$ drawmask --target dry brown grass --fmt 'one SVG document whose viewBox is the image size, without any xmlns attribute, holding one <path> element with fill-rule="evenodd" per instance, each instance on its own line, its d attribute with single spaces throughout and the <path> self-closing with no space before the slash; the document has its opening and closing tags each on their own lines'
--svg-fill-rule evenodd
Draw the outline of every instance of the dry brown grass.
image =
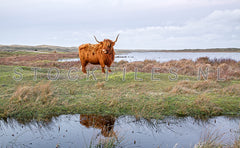
<svg viewBox="0 0 240 148">
<path fill-rule="evenodd" d="M 198 92 L 190 88 L 180 86 L 176 85 L 177 86 L 173 86 L 170 90 L 169 93 L 180 94 L 193 94 Z"/>
<path fill-rule="evenodd" d="M 55 106 L 57 104 L 58 100 L 56 97 L 54 97 L 53 89 L 52 89 L 50 81 L 48 82 L 40 82 L 34 86 L 29 85 L 19 86 L 16 89 L 9 101 L 8 105 L 4 110 L 4 114 L 7 116 L 11 116 L 17 114 L 22 115 L 20 114 L 24 114 L 24 116 L 34 116 L 34 113 L 39 110 L 37 109 L 44 108 L 50 108 L 51 110 L 51 106 Z"/>
<path fill-rule="evenodd" d="M 191 106 L 195 109 L 194 110 L 204 114 L 215 115 L 220 115 L 222 113 L 222 109 L 218 107 L 216 107 L 216 104 L 212 102 L 210 98 L 204 94 L 202 94 L 198 96 L 196 100 L 195 98 L 193 105 Z"/>
<path fill-rule="evenodd" d="M 208 80 L 210 81 L 180 81 L 173 86 L 169 87 L 166 89 L 164 90 L 170 93 L 179 94 L 194 94 L 207 92 L 212 91 L 216 91 L 222 87 L 217 83 L 218 82 Z"/>
<path fill-rule="evenodd" d="M 210 59 L 207 57 L 199 57 L 196 61 L 196 63 L 199 63 L 206 64 L 210 63 Z"/>
<path fill-rule="evenodd" d="M 105 84 L 104 80 L 103 82 L 97 82 L 96 87 L 99 89 L 103 89 Z"/>
<path fill-rule="evenodd" d="M 232 96 L 233 95 L 240 96 L 240 84 L 236 84 L 232 85 L 222 89 L 221 93 L 224 95 L 231 95 Z"/>
<path fill-rule="evenodd" d="M 16 101 L 20 103 L 28 102 L 29 101 L 33 101 L 40 102 L 44 104 L 48 102 L 49 102 L 48 98 L 51 98 L 53 94 L 53 93 L 50 86 L 50 81 L 49 81 L 46 83 L 41 82 L 36 85 L 37 86 L 27 86 L 29 85 L 23 86 L 18 86 L 15 92 L 11 98 L 10 100 L 12 101 Z"/>
<path fill-rule="evenodd" d="M 212 132 L 210 130 L 206 130 L 204 134 L 202 138 L 201 136 L 200 142 L 193 147 L 196 148 L 240 148 L 240 137 L 237 137 L 232 144 L 224 144 L 224 140 L 223 137 L 225 134 L 226 133 L 221 134 L 216 130 Z"/>
<path fill-rule="evenodd" d="M 59 106 L 63 104 L 59 101 L 59 99 L 54 96 L 54 92 L 50 82 L 39 82 L 39 83 L 33 86 L 32 85 L 28 85 L 18 86 L 12 96 L 8 101 L 3 111 L 3 115 L 6 117 L 13 117 L 13 116 L 20 122 L 30 121 L 32 119 L 43 120 L 47 121 L 51 119 L 52 115 L 56 114 L 57 108 Z"/>
<path fill-rule="evenodd" d="M 233 148 L 240 148 L 240 137 L 238 138 L 236 138 L 233 145 Z"/>
<path fill-rule="evenodd" d="M 178 74 L 180 75 L 197 76 L 200 67 L 201 67 L 203 71 L 207 68 L 209 69 L 208 79 L 216 80 L 217 78 L 217 70 L 219 67 L 220 71 L 220 78 L 224 78 L 227 80 L 232 80 L 234 79 L 239 80 L 240 78 L 240 62 L 236 62 L 235 60 L 229 59 L 215 59 L 211 60 L 207 57 L 201 57 L 194 61 L 185 59 L 179 60 L 174 60 L 166 62 L 161 63 L 154 60 L 150 60 L 131 62 L 127 62 L 121 61 L 117 63 L 114 63 L 114 66 L 122 68 L 122 67 L 126 67 L 128 72 L 129 71 L 134 71 L 136 66 L 137 67 L 139 72 L 146 72 L 151 73 L 153 67 L 154 68 L 161 68 L 155 72 L 168 73 L 169 73 L 170 68 L 174 68 L 173 67 L 178 69 Z"/>
<path fill-rule="evenodd" d="M 192 82 L 185 80 L 183 81 L 179 81 L 176 85 L 190 88 L 192 86 Z"/>
<path fill-rule="evenodd" d="M 199 81 L 195 83 L 192 85 L 192 88 L 199 91 L 203 91 L 208 90 L 208 91 L 214 89 L 218 89 L 222 87 L 215 81 Z"/>
<path fill-rule="evenodd" d="M 196 148 L 221 148 L 225 147 L 223 145 L 222 136 L 225 134 L 221 134 L 221 135 L 217 132 L 219 131 L 210 132 L 209 130 L 207 131 L 206 131 L 198 144 L 193 147 Z"/>
</svg>

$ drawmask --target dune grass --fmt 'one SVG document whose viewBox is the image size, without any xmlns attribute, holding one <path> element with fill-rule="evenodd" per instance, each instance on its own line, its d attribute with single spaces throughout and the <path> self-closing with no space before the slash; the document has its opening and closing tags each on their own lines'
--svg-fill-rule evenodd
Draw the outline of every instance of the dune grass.
<svg viewBox="0 0 240 148">
<path fill-rule="evenodd" d="M 48 68 L 43 68 L 37 71 L 37 80 L 34 82 L 34 71 L 29 67 L 21 66 L 23 77 L 22 81 L 14 81 L 13 76 L 19 76 L 14 73 L 15 66 L 6 66 L 0 65 L 0 85 L 1 89 L 0 96 L 0 118 L 12 117 L 22 121 L 28 121 L 33 119 L 40 120 L 47 120 L 54 116 L 62 114 L 73 114 L 77 113 L 84 114 L 101 114 L 105 115 L 109 114 L 117 116 L 124 115 L 134 115 L 138 117 L 153 118 L 161 118 L 165 116 L 191 116 L 200 118 L 221 115 L 239 115 L 240 111 L 240 96 L 239 91 L 240 81 L 237 80 L 220 82 L 212 80 L 204 81 L 198 81 L 196 77 L 192 77 L 180 75 L 177 81 L 169 81 L 169 73 L 159 73 L 153 76 L 160 81 L 151 81 L 152 76 L 151 73 L 145 73 L 141 72 L 137 73 L 137 80 L 135 80 L 135 72 L 127 72 L 125 76 L 125 81 L 123 81 L 123 71 L 116 71 L 108 76 L 108 81 L 106 81 L 106 75 L 101 74 L 100 70 L 95 71 L 97 82 L 92 75 L 88 77 L 81 72 L 72 72 L 70 76 L 73 78 L 79 76 L 76 81 L 69 80 L 67 76 L 68 70 L 60 70 L 60 74 L 58 80 L 54 81 L 48 80 Z M 138 81 L 141 77 L 142 81 Z"/>
</svg>

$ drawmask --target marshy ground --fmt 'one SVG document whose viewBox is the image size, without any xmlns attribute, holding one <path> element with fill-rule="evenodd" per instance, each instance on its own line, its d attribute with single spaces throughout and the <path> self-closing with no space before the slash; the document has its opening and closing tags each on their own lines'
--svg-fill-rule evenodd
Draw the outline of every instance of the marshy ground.
<svg viewBox="0 0 240 148">
<path fill-rule="evenodd" d="M 78 57 L 78 53 L 74 52 L 56 52 L 0 51 L 0 118 L 4 119 L 9 118 L 14 118 L 20 122 L 30 121 L 34 119 L 38 121 L 49 121 L 53 116 L 57 116 L 63 114 L 90 114 L 118 116 L 125 115 L 132 115 L 138 118 L 143 117 L 149 119 L 153 118 L 160 119 L 166 116 L 191 116 L 195 118 L 207 118 L 212 116 L 227 115 L 232 115 L 239 116 L 240 110 L 240 63 L 230 59 L 220 59 L 210 60 L 206 57 L 200 58 L 196 61 L 188 60 L 171 61 L 162 63 L 149 60 L 134 62 L 121 61 L 113 64 L 113 73 L 107 75 L 101 73 L 99 66 L 89 65 L 89 75 L 84 75 L 80 69 L 80 62 L 58 62 L 58 59 L 67 58 L 74 58 Z M 208 79 L 204 80 L 204 76 L 198 77 L 200 67 L 205 75 L 208 67 Z M 239 140 L 237 140 L 235 145 L 239 146 Z M 221 80 L 217 81 L 218 73 Z M 152 68 L 156 68 L 153 75 Z M 56 70 L 50 68 L 57 68 L 59 75 Z M 35 74 L 34 68 L 38 68 Z M 137 67 L 138 72 L 134 73 Z M 91 74 L 93 69 L 94 75 Z M 126 73 L 123 69 L 126 68 Z"/>
<path fill-rule="evenodd" d="M 12 117 L 23 120 L 29 120 L 33 119 L 42 120 L 55 115 L 74 113 L 112 114 L 117 116 L 122 115 L 133 115 L 141 117 L 154 118 L 160 118 L 164 116 L 182 116 L 205 117 L 220 115 L 239 115 L 240 109 L 240 63 L 232 60 L 226 59 L 211 61 L 206 58 L 201 58 L 196 61 L 187 60 L 173 61 L 162 63 L 146 60 L 142 62 L 132 62 L 130 63 L 122 61 L 114 64 L 114 72 L 109 75 L 106 81 L 106 75 L 97 70 L 98 66 L 90 65 L 89 75 L 85 75 L 80 71 L 80 62 L 57 62 L 58 58 L 73 57 L 77 57 L 77 53 L 51 53 L 17 52 L 1 52 L 0 64 L 1 62 L 0 80 L 1 84 L 0 117 Z M 208 80 L 198 79 L 198 68 L 200 65 L 204 72 L 207 66 L 210 70 Z M 49 70 L 54 67 L 59 69 L 59 75 L 56 81 L 49 80 L 49 76 L 53 79 L 57 74 L 55 70 L 49 75 Z M 226 80 L 217 81 L 217 68 L 221 66 L 220 76 Z M 174 66 L 177 70 L 177 77 L 173 73 L 169 73 L 169 69 Z M 153 67 L 157 68 L 154 75 L 151 73 Z M 37 74 L 31 67 L 38 67 Z M 18 81 L 13 79 L 22 77 L 22 80 Z M 134 71 L 137 66 L 138 70 L 137 75 Z M 91 75 L 91 70 L 95 70 L 93 75 Z M 123 67 L 127 68 L 125 74 Z M 69 77 L 76 79 L 70 81 Z M 74 66 L 76 68 L 71 70 Z"/>
</svg>

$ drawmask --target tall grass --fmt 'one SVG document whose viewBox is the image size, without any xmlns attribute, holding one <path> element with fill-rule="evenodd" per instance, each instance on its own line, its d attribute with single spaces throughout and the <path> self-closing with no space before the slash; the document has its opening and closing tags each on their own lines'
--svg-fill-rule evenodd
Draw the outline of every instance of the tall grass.
<svg viewBox="0 0 240 148">
<path fill-rule="evenodd" d="M 200 140 L 199 143 L 194 146 L 194 148 L 240 148 L 240 137 L 238 134 L 235 138 L 233 142 L 234 143 L 224 143 L 224 137 L 225 133 L 220 134 L 218 130 L 213 131 L 213 132 L 210 130 L 206 130 L 203 136 Z"/>
<path fill-rule="evenodd" d="M 208 78 L 216 80 L 217 78 L 218 68 L 219 70 L 220 78 L 225 78 L 226 80 L 230 80 L 234 79 L 239 80 L 240 78 L 240 62 L 230 59 L 210 59 L 207 57 L 201 57 L 196 60 L 196 61 L 185 59 L 177 60 L 173 60 L 166 62 L 161 63 L 154 60 L 146 60 L 142 62 L 141 61 L 131 62 L 126 62 L 122 61 L 113 64 L 117 67 L 127 67 L 127 71 L 134 71 L 134 68 L 137 67 L 139 72 L 146 72 L 151 73 L 152 68 L 154 67 L 161 68 L 155 72 L 159 72 L 164 73 L 169 73 L 170 68 L 174 67 L 174 68 L 178 69 L 177 73 L 180 75 L 197 76 L 199 68 L 201 68 L 205 70 L 207 66 L 209 69 L 209 73 Z"/>
<path fill-rule="evenodd" d="M 26 120 L 32 119 L 34 117 L 38 117 L 45 116 L 49 114 L 54 114 L 51 109 L 51 107 L 56 106 L 58 102 L 58 100 L 54 95 L 53 90 L 51 86 L 51 82 L 49 81 L 47 82 L 40 82 L 37 84 L 33 86 L 29 85 L 17 86 L 16 90 L 8 101 L 9 101 L 8 105 L 4 108 L 4 115 L 8 117 L 15 116 L 19 117 L 20 116 L 23 121 Z M 39 113 L 39 112 L 43 111 L 43 113 Z"/>
<path fill-rule="evenodd" d="M 26 85 L 22 86 L 18 86 L 12 97 L 10 98 L 10 102 L 15 103 L 23 104 L 32 102 L 39 103 L 43 105 L 47 104 L 48 105 L 53 105 L 56 101 L 55 97 L 54 99 L 53 96 L 53 92 L 50 85 L 51 82 L 49 81 L 47 82 L 41 82 L 37 84 L 34 86 Z"/>
<path fill-rule="evenodd" d="M 219 85 L 216 81 L 207 80 L 209 81 L 180 81 L 176 83 L 176 85 L 168 87 L 166 90 L 167 91 L 174 94 L 201 94 L 205 92 L 213 92 L 218 90 L 221 89 L 220 83 Z M 234 89 L 230 87 L 231 88 L 225 88 L 228 89 Z M 233 90 L 235 94 L 235 89 Z M 228 91 L 226 90 L 223 92 Z M 238 89 L 237 87 L 236 89 Z"/>
</svg>

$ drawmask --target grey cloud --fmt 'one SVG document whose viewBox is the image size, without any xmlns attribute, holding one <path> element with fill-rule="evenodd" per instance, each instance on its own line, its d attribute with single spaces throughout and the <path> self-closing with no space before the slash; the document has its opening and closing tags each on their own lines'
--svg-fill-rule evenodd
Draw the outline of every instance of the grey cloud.
<svg viewBox="0 0 240 148">
<path fill-rule="evenodd" d="M 117 48 L 174 48 L 194 48 L 218 46 L 231 46 L 238 47 L 240 43 L 237 43 L 239 36 L 239 10 L 240 2 L 237 0 L 173 0 L 166 1 L 152 0 L 105 0 L 101 1 L 93 0 L 11 0 L 2 0 L 0 7 L 0 33 L 0 44 L 47 44 L 65 46 L 76 46 L 82 43 L 89 42 L 95 42 L 91 35 L 97 35 L 100 39 L 107 38 L 115 38 L 117 33 L 121 33 L 120 39 L 117 45 Z"/>
</svg>

